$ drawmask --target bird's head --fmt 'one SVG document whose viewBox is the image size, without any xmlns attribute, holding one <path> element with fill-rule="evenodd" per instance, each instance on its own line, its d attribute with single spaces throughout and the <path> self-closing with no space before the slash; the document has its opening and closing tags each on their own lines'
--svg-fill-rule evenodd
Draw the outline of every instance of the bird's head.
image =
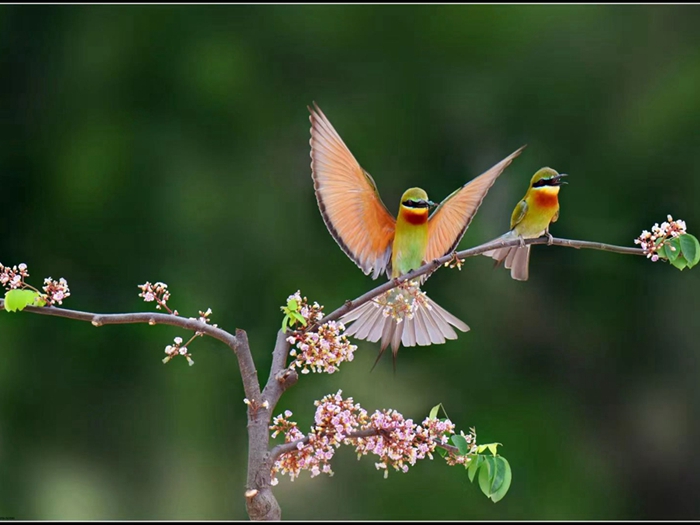
<svg viewBox="0 0 700 525">
<path fill-rule="evenodd" d="M 422 188 L 411 188 L 405 191 L 401 199 L 401 204 L 402 208 L 407 208 L 414 211 L 422 210 L 423 209 L 428 210 L 438 205 L 429 199 L 428 198 L 427 194 Z"/>
<path fill-rule="evenodd" d="M 559 174 L 556 170 L 546 167 L 544 167 L 537 171 L 533 176 L 530 183 L 531 188 L 538 189 L 554 188 L 558 191 L 558 187 L 562 184 L 568 183 L 561 178 L 569 175 L 565 174 Z"/>
</svg>

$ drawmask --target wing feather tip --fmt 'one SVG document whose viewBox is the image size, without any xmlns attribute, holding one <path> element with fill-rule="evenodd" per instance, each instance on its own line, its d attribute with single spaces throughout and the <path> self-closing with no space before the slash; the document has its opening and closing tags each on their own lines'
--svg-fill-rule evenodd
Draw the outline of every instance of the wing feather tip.
<svg viewBox="0 0 700 525">
<path fill-rule="evenodd" d="M 324 222 L 332 236 L 347 256 L 367 275 L 372 274 L 372 279 L 377 279 L 388 265 L 387 249 L 390 253 L 393 234 L 382 240 L 382 245 L 386 244 L 383 253 L 377 253 L 373 246 L 363 246 L 358 253 L 357 246 L 350 247 L 354 242 L 352 238 L 346 239 L 348 233 L 342 224 L 336 224 L 327 211 L 327 203 L 332 208 L 336 205 L 333 201 L 326 203 L 323 195 L 327 181 L 322 190 L 319 177 L 328 178 L 328 171 L 334 172 L 338 167 L 319 165 L 319 152 L 330 145 L 340 149 L 325 151 L 326 156 L 330 155 L 335 157 L 342 155 L 338 161 L 342 164 L 350 163 L 353 172 L 360 172 L 363 177 L 358 177 L 360 182 L 366 182 L 367 177 L 371 182 L 368 187 L 376 193 L 376 186 L 372 180 L 361 168 L 315 101 L 312 101 L 314 108 L 306 106 L 310 112 L 311 134 L 309 141 L 310 147 L 311 169 L 317 203 L 321 212 Z M 373 196 L 377 199 L 376 205 L 386 213 L 381 219 L 393 226 L 394 220 L 379 198 L 378 194 Z M 371 253 L 364 254 L 369 249 Z"/>
</svg>

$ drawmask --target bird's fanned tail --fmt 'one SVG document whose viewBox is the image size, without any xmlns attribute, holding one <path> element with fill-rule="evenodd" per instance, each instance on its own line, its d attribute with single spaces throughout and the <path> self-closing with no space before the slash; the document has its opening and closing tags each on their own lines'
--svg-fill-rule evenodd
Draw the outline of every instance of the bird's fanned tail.
<svg viewBox="0 0 700 525">
<path fill-rule="evenodd" d="M 382 341 L 377 363 L 387 347 L 391 344 L 394 364 L 400 344 L 406 347 L 441 344 L 448 340 L 458 339 L 454 327 L 466 333 L 470 327 L 440 306 L 419 289 L 416 282 L 408 287 L 396 288 L 359 307 L 341 318 L 343 324 L 352 323 L 346 330 L 346 335 L 372 342 Z"/>
<path fill-rule="evenodd" d="M 523 246 L 516 246 L 500 248 L 483 253 L 484 256 L 492 257 L 495 261 L 496 267 L 503 263 L 506 269 L 510 269 L 512 278 L 516 280 L 524 281 L 528 280 L 529 274 L 529 270 L 530 244 Z M 501 240 L 512 240 L 518 238 L 517 234 L 512 230 L 498 238 Z"/>
</svg>

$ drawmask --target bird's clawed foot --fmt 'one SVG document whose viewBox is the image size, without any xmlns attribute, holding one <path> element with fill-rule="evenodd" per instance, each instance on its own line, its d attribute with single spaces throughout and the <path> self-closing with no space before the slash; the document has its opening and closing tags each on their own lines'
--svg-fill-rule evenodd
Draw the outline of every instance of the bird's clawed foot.
<svg viewBox="0 0 700 525">
<path fill-rule="evenodd" d="M 526 246 L 525 239 L 521 236 L 519 236 L 518 239 L 519 239 L 520 247 L 523 248 Z"/>
<path fill-rule="evenodd" d="M 547 245 L 550 246 L 553 244 L 553 236 L 548 232 L 550 231 L 546 230 L 545 233 L 548 239 Z"/>
</svg>

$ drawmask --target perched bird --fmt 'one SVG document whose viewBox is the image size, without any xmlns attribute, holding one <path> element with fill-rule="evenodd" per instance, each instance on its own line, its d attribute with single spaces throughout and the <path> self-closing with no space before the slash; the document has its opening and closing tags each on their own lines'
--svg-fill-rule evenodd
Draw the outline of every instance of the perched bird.
<svg viewBox="0 0 700 525">
<path fill-rule="evenodd" d="M 528 279 L 528 269 L 531 245 L 523 245 L 523 239 L 537 238 L 545 234 L 552 239 L 549 229 L 550 224 L 557 221 L 559 214 L 558 194 L 560 189 L 560 185 L 567 182 L 561 180 L 567 174 L 560 174 L 548 167 L 543 167 L 533 175 L 528 189 L 524 197 L 516 206 L 512 214 L 510 226 L 512 229 L 498 239 L 503 240 L 510 240 L 518 238 L 522 241 L 520 246 L 500 248 L 482 254 L 496 259 L 496 267 L 505 260 L 505 269 L 511 269 L 511 275 L 513 279 L 524 281 Z"/>
<path fill-rule="evenodd" d="M 524 147 L 519 149 L 485 172 L 451 194 L 437 207 L 421 188 L 410 188 L 402 195 L 397 219 L 387 210 L 380 197 L 374 180 L 358 163 L 320 108 L 314 104 L 315 108 L 310 108 L 312 176 L 318 205 L 328 230 L 346 254 L 368 275 L 375 279 L 384 272 L 391 280 L 455 250 L 486 194 L 497 178 Z M 354 322 L 345 333 L 372 342 L 381 341 L 380 357 L 390 343 L 395 361 L 399 346 L 429 345 L 458 337 L 452 326 L 464 332 L 470 330 L 466 324 L 429 299 L 418 287 L 428 277 L 424 276 L 421 280 L 403 284 L 350 312 L 340 319 L 344 323 Z M 436 208 L 429 218 L 429 210 Z"/>
</svg>

